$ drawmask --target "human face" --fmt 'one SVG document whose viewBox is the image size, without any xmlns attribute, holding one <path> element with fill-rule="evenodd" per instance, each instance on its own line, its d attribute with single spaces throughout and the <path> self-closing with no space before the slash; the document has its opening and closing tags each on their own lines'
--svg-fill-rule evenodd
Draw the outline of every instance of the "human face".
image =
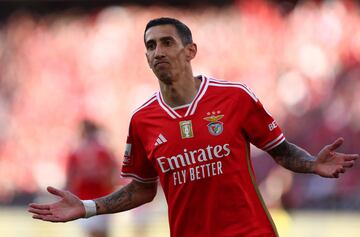
<svg viewBox="0 0 360 237">
<path fill-rule="evenodd" d="M 194 44 L 190 44 L 186 46 L 184 46 L 174 26 L 169 24 L 170 25 L 161 25 L 152 27 L 147 30 L 145 34 L 146 57 L 149 65 L 159 80 L 167 84 L 171 84 L 176 77 L 190 68 L 190 60 L 195 56 L 193 48 L 194 48 Z"/>
</svg>

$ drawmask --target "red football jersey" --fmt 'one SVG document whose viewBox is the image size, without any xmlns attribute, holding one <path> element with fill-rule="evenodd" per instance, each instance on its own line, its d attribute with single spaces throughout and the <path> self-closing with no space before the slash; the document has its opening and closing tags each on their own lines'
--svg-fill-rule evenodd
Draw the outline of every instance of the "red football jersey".
<svg viewBox="0 0 360 237">
<path fill-rule="evenodd" d="M 91 141 L 85 142 L 75 150 L 69 154 L 67 166 L 67 188 L 82 199 L 94 199 L 111 193 L 115 188 L 114 172 L 118 166 L 110 150 L 106 147 L 95 140 Z"/>
<path fill-rule="evenodd" d="M 285 139 L 280 129 L 273 118 L 265 110 L 255 95 L 243 84 L 215 80 L 201 76 L 202 81 L 196 96 L 191 104 L 177 108 L 170 108 L 164 101 L 160 91 L 133 113 L 131 121 L 122 172 L 122 176 L 131 177 L 141 182 L 153 182 L 159 179 L 164 191 L 167 200 L 171 237 L 231 237 L 238 236 L 255 237 L 276 236 L 276 229 L 260 195 L 256 185 L 250 158 L 249 149 L 250 143 L 264 150 L 269 150 L 282 143 Z"/>
</svg>

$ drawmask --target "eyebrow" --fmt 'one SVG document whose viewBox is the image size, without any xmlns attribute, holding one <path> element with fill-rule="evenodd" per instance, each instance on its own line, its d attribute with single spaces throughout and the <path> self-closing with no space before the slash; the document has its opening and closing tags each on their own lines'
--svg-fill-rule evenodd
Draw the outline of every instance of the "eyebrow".
<svg viewBox="0 0 360 237">
<path fill-rule="evenodd" d="M 175 41 L 174 37 L 170 36 L 163 36 L 165 37 L 161 37 L 159 40 L 162 42 L 169 40 Z M 146 42 L 145 44 L 147 45 L 151 43 L 153 43 L 156 41 L 153 39 L 151 39 L 147 41 Z"/>
<path fill-rule="evenodd" d="M 160 41 L 165 41 L 170 40 L 175 41 L 175 39 L 171 36 L 167 36 L 160 38 Z"/>
</svg>

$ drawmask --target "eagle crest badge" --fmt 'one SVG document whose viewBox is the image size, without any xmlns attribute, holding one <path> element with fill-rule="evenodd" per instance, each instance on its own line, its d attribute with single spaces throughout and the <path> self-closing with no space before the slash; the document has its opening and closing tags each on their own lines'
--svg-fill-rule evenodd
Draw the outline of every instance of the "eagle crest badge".
<svg viewBox="0 0 360 237">
<path fill-rule="evenodd" d="M 223 127 L 224 123 L 220 121 L 218 120 L 220 120 L 225 116 L 223 115 L 220 114 L 216 115 L 212 115 L 208 117 L 202 118 L 210 123 L 207 124 L 207 125 L 209 133 L 214 136 L 218 136 L 219 135 L 223 132 L 224 126 Z"/>
</svg>

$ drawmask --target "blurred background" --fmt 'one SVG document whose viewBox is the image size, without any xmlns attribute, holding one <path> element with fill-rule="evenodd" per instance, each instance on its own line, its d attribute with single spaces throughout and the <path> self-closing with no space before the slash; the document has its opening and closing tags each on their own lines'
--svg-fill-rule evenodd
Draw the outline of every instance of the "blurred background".
<svg viewBox="0 0 360 237">
<path fill-rule="evenodd" d="M 194 74 L 206 74 L 215 78 L 246 83 L 255 93 L 281 126 L 287 139 L 315 154 L 325 145 L 342 136 L 346 140 L 340 150 L 350 153 L 359 153 L 360 130 L 360 3 L 354 0 L 302 1 L 261 0 L 245 1 L 218 0 L 186 1 L 68 1 L 0 1 L 0 236 L 86 236 L 75 222 L 63 224 L 44 223 L 33 220 L 26 210 L 27 203 L 35 201 L 45 202 L 51 198 L 45 191 L 48 185 L 61 188 L 66 186 L 66 158 L 69 151 L 79 141 L 78 124 L 85 118 L 100 124 L 104 130 L 102 137 L 115 155 L 117 162 L 121 164 L 130 116 L 133 110 L 158 90 L 157 80 L 147 65 L 143 40 L 143 29 L 150 19 L 162 16 L 178 17 L 192 29 L 193 37 L 198 46 L 198 54 L 193 63 Z M 258 182 L 265 201 L 270 208 L 281 236 L 295 237 L 300 236 L 360 236 L 360 162 L 338 179 L 324 179 L 313 175 L 295 174 L 278 167 L 267 154 L 253 148 L 253 160 Z M 111 216 L 110 236 L 169 236 L 165 201 L 160 188 L 156 200 L 140 209 Z"/>
</svg>

